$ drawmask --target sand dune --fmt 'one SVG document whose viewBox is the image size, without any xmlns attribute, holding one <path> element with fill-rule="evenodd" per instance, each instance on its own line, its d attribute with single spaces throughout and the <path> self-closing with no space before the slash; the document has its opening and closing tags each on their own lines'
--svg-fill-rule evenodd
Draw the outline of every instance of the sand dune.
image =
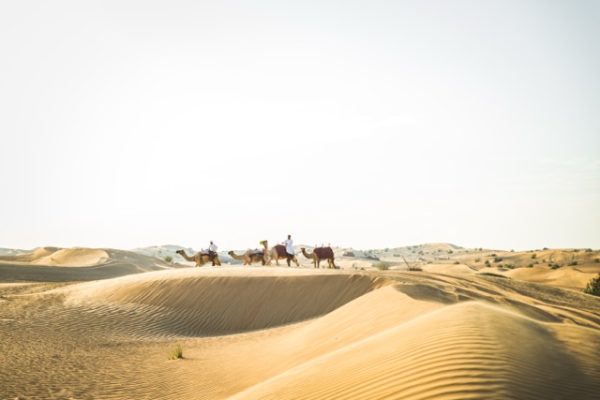
<svg viewBox="0 0 600 400">
<path fill-rule="evenodd" d="M 0 257 L 0 281 L 29 281 L 46 282 L 85 281 L 101 279 L 173 267 L 174 266 L 159 259 L 127 251 L 110 249 L 71 248 L 41 247 L 28 252 Z"/>
<path fill-rule="evenodd" d="M 0 285 L 0 397 L 65 398 L 266 399 L 379 398 L 425 399 L 506 398 L 531 399 L 544 398 L 591 399 L 600 389 L 600 299 L 589 295 L 500 276 L 491 276 L 462 271 L 446 274 L 430 272 L 364 272 L 286 268 L 205 267 L 163 270 L 84 283 L 43 283 Z M 176 342 L 183 345 L 184 360 L 169 361 L 167 354 Z M 63 267 L 71 272 L 88 268 Z"/>
<path fill-rule="evenodd" d="M 593 398 L 596 385 L 591 385 L 592 377 L 585 374 L 560 343 L 554 339 L 552 330 L 534 321 L 492 306 L 476 303 L 461 303 L 425 315 L 313 360 L 238 394 L 232 398 L 264 399 L 297 398 L 310 399 L 333 398 L 404 398 L 408 399 L 439 398 L 548 398 L 544 394 L 560 393 L 562 398 Z M 592 339 L 600 339 L 597 333 Z M 583 386 L 581 380 L 588 381 Z"/>
<path fill-rule="evenodd" d="M 149 321 L 156 321 L 165 334 L 193 336 L 221 335 L 275 327 L 316 317 L 327 313 L 383 284 L 382 278 L 355 274 L 337 274 L 326 270 L 316 271 L 278 268 L 255 270 L 250 273 L 234 267 L 215 269 L 188 269 L 177 271 L 162 271 L 77 285 L 57 291 L 66 294 L 66 304 L 93 308 L 96 313 L 113 313 L 130 310 L 133 306 L 144 311 L 139 321 L 135 318 L 130 319 L 124 324 L 147 330 Z"/>
</svg>

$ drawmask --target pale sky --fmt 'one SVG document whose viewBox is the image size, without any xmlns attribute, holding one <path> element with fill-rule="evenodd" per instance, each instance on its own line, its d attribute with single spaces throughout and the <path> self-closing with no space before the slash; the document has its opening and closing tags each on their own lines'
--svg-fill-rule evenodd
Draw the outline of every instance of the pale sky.
<svg viewBox="0 0 600 400">
<path fill-rule="evenodd" d="M 289 232 L 298 243 L 377 248 L 435 242 L 490 248 L 600 247 L 600 2 L 596 1 L 218 1 L 118 1 L 0 1 L 0 131 L 2 147 L 1 164 L 0 247 L 25 248 L 48 245 L 128 248 L 169 243 L 201 248 L 214 239 L 221 249 L 257 247 L 259 240 L 282 241 Z"/>
</svg>

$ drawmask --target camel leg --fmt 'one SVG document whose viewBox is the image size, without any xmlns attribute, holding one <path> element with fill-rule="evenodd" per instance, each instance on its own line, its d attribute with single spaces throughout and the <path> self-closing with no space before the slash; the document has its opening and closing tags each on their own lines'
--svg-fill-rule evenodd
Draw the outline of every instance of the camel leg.
<svg viewBox="0 0 600 400">
<path fill-rule="evenodd" d="M 300 267 L 299 262 L 297 258 L 298 257 L 294 257 L 294 261 L 297 267 Z"/>
</svg>

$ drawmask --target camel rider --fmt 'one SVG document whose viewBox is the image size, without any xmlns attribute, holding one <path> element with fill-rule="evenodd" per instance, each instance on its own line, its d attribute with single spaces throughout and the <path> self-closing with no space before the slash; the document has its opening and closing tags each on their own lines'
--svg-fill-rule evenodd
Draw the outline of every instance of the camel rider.
<svg viewBox="0 0 600 400">
<path fill-rule="evenodd" d="M 291 240 L 291 235 L 288 235 L 287 239 L 284 243 L 285 248 L 286 250 L 287 262 L 288 266 L 291 266 L 290 262 L 295 256 L 294 248 L 292 238 Z"/>
<path fill-rule="evenodd" d="M 213 267 L 215 264 L 214 260 L 217 254 L 218 246 L 211 241 L 210 240 L 210 244 L 208 248 L 208 253 L 209 259 L 212 263 Z"/>
</svg>

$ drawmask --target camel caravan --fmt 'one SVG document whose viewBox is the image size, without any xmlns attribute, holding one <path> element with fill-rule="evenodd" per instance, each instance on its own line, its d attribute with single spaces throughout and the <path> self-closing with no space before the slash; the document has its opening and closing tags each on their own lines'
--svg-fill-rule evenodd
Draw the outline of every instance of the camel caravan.
<svg viewBox="0 0 600 400">
<path fill-rule="evenodd" d="M 298 259 L 294 251 L 291 235 L 288 235 L 288 239 L 282 243 L 269 248 L 267 240 L 260 241 L 261 249 L 250 249 L 240 255 L 232 251 L 227 252 L 232 259 L 240 261 L 246 266 L 259 263 L 264 266 L 269 265 L 274 260 L 276 265 L 279 266 L 279 260 L 285 260 L 289 268 L 292 262 L 298 267 L 300 266 Z M 196 267 L 200 267 L 208 263 L 212 263 L 212 266 L 220 266 L 221 262 L 217 253 L 217 246 L 211 241 L 208 249 L 199 252 L 192 256 L 187 255 L 184 250 L 179 250 L 175 252 L 180 255 L 187 261 L 194 262 Z M 321 261 L 327 261 L 328 268 L 340 268 L 335 265 L 333 249 L 329 246 L 323 246 L 319 247 L 315 247 L 311 253 L 308 253 L 305 248 L 301 248 L 301 253 L 308 259 L 312 260 L 314 268 L 320 268 Z"/>
</svg>

